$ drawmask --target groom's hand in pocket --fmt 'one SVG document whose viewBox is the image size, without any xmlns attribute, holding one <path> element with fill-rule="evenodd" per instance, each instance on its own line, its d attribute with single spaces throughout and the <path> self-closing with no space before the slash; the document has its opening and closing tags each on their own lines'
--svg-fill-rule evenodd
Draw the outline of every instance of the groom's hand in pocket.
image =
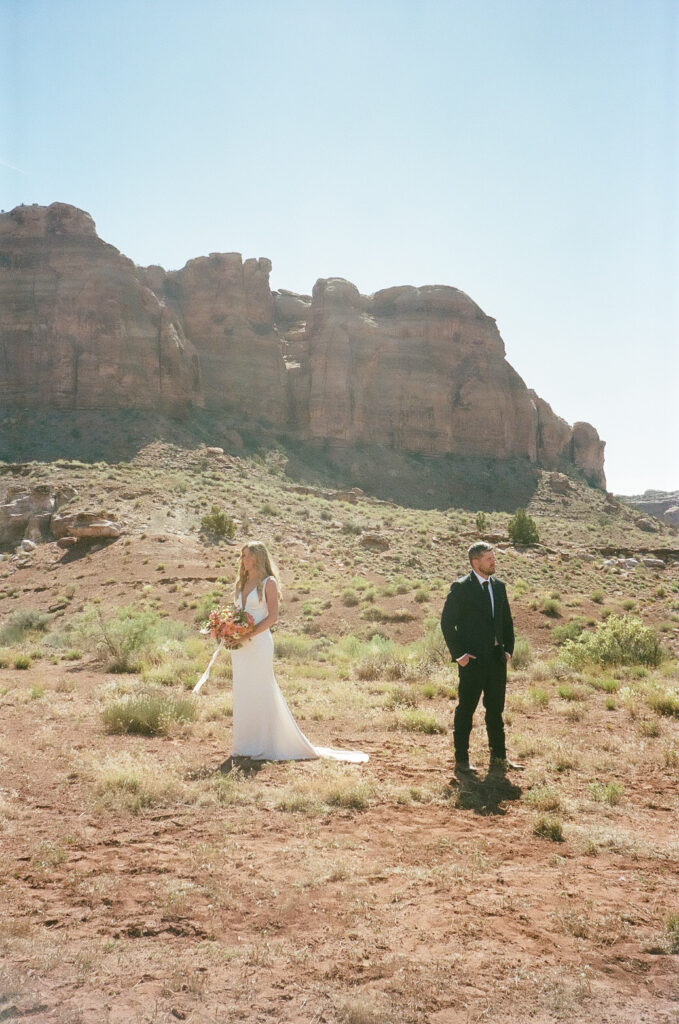
<svg viewBox="0 0 679 1024">
<path fill-rule="evenodd" d="M 470 660 L 476 660 L 476 656 L 467 653 L 460 658 L 456 659 L 458 664 L 462 667 L 466 667 L 469 664 Z"/>
</svg>

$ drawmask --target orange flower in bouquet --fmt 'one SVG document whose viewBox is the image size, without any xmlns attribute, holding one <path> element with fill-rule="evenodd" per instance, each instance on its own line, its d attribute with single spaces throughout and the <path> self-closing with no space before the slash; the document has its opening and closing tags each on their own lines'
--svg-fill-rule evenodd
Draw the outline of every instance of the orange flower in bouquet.
<svg viewBox="0 0 679 1024">
<path fill-rule="evenodd" d="M 217 640 L 236 641 L 250 630 L 254 624 L 253 616 L 239 608 L 233 608 L 229 606 L 215 609 L 211 612 L 207 623 L 201 632 L 211 636 Z M 231 646 L 237 648 L 240 644 L 236 644 Z"/>
</svg>

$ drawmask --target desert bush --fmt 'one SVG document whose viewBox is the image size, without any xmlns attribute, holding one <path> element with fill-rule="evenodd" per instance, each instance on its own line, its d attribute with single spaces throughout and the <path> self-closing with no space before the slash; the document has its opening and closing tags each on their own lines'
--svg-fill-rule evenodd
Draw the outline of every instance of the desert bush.
<svg viewBox="0 0 679 1024">
<path fill-rule="evenodd" d="M 546 597 L 540 602 L 539 609 L 541 613 L 550 618 L 557 618 L 561 616 L 561 608 L 557 599 Z"/>
<path fill-rule="evenodd" d="M 679 953 L 679 913 L 673 913 L 668 917 L 666 932 L 667 930 L 667 943 L 670 953 L 674 954 Z"/>
<path fill-rule="evenodd" d="M 557 690 L 558 696 L 567 701 L 581 701 L 585 699 L 585 692 L 580 688 L 569 683 L 563 683 L 558 686 Z"/>
<path fill-rule="evenodd" d="M 342 809 L 365 810 L 369 805 L 371 788 L 368 783 L 357 780 L 353 774 L 336 773 L 330 769 L 315 775 L 309 775 L 306 779 L 292 783 L 276 794 L 274 806 L 280 810 L 310 814 L 326 813 L 330 809 Z"/>
<path fill-rule="evenodd" d="M 348 520 L 344 522 L 343 521 L 341 529 L 344 534 L 353 535 L 360 535 L 363 531 L 363 527 L 359 524 L 350 520 Z"/>
<path fill-rule="evenodd" d="M 657 666 L 662 659 L 662 650 L 658 637 L 653 629 L 644 625 L 637 617 L 623 617 L 612 615 L 604 621 L 599 623 L 595 631 L 582 636 L 576 640 L 566 641 L 561 650 L 561 657 L 566 664 L 579 669 L 589 662 L 606 666 L 615 665 L 644 665 Z"/>
<path fill-rule="evenodd" d="M 534 519 L 524 509 L 519 508 L 508 522 L 508 533 L 512 543 L 522 545 L 531 545 L 539 543 L 539 533 Z"/>
<path fill-rule="evenodd" d="M 542 814 L 536 820 L 533 827 L 533 834 L 539 837 L 548 839 L 554 842 L 563 842 L 563 829 L 561 821 L 557 818 L 548 815 Z"/>
<path fill-rule="evenodd" d="M 136 814 L 149 807 L 176 802 L 186 795 L 186 791 L 173 769 L 163 767 L 145 755 L 123 752 L 102 758 L 93 757 L 84 766 L 93 784 L 94 792 L 100 804 L 108 808 L 120 806 L 124 809 Z"/>
<path fill-rule="evenodd" d="M 673 717 L 679 717 L 679 692 L 668 688 L 664 689 L 659 687 L 653 689 L 647 694 L 646 699 L 648 706 L 657 713 L 664 716 Z"/>
<path fill-rule="evenodd" d="M 276 632 L 274 638 L 275 655 L 286 660 L 302 661 L 312 659 L 321 650 L 322 644 L 317 640 L 313 640 L 307 637 L 284 632 Z"/>
<path fill-rule="evenodd" d="M 511 664 L 515 669 L 520 670 L 528 667 L 533 662 L 533 651 L 529 641 L 525 638 L 517 637 L 514 648 L 511 660 Z"/>
<path fill-rule="evenodd" d="M 174 723 L 186 723 L 194 720 L 196 716 L 196 705 L 194 699 L 187 697 L 176 698 L 150 691 L 130 695 L 112 703 L 102 710 L 101 717 L 104 725 L 109 733 L 127 733 L 151 736 L 166 734 Z"/>
<path fill-rule="evenodd" d="M 423 675 L 430 674 L 451 663 L 451 657 L 443 636 L 438 619 L 432 617 L 424 620 L 425 631 L 423 636 L 411 646 L 418 663 L 419 672 Z"/>
<path fill-rule="evenodd" d="M 20 643 L 26 638 L 27 634 L 46 631 L 49 623 L 49 615 L 29 609 L 19 609 L 9 614 L 0 630 L 0 645 L 11 645 Z"/>
<path fill-rule="evenodd" d="M 523 797 L 524 802 L 541 811 L 555 811 L 559 809 L 561 805 L 561 800 L 557 791 L 552 788 L 547 786 L 537 787 L 527 792 Z"/>
<path fill-rule="evenodd" d="M 401 686 L 391 687 L 385 696 L 384 701 L 385 708 L 393 709 L 397 707 L 416 707 L 418 702 L 418 693 L 410 687 Z"/>
<path fill-rule="evenodd" d="M 429 735 L 438 734 L 443 734 L 447 732 L 447 727 L 438 721 L 432 714 L 416 709 L 410 709 L 404 711 L 398 715 L 397 722 L 397 727 L 411 732 L 421 732 Z"/>
<path fill-rule="evenodd" d="M 588 677 L 587 682 L 593 689 L 602 691 L 613 694 L 618 692 L 620 685 L 618 681 L 609 677 Z"/>
<path fill-rule="evenodd" d="M 409 663 L 406 653 L 395 648 L 384 647 L 366 654 L 357 664 L 355 670 L 356 677 L 361 680 L 374 680 L 378 679 L 399 680 L 415 679 L 417 674 L 413 666 Z"/>
<path fill-rule="evenodd" d="M 20 654 L 15 656 L 12 663 L 14 668 L 17 670 L 25 670 L 31 667 L 32 661 L 29 655 L 24 654 Z"/>
<path fill-rule="evenodd" d="M 585 629 L 586 623 L 583 618 L 577 617 L 572 619 L 567 623 L 555 627 L 550 634 L 555 644 L 562 645 L 568 640 L 577 640 Z"/>
<path fill-rule="evenodd" d="M 346 607 L 356 607 L 360 602 L 360 598 L 358 592 L 351 588 L 345 588 L 342 592 L 341 596 L 342 602 Z"/>
<path fill-rule="evenodd" d="M 74 619 L 66 635 L 66 640 L 77 643 L 79 647 L 90 651 L 105 662 L 107 670 L 113 672 L 138 672 L 143 658 L 157 655 L 165 639 L 184 636 L 188 632 L 183 625 L 172 623 L 162 618 L 154 611 L 147 609 L 141 610 L 133 605 L 122 606 L 105 615 L 97 604 L 91 604 L 78 616 Z"/>
<path fill-rule="evenodd" d="M 592 799 L 598 802 L 606 803 L 612 806 L 619 804 L 625 788 L 620 784 L 615 782 L 603 783 L 595 780 L 589 787 Z"/>
<path fill-rule="evenodd" d="M 218 506 L 213 505 L 210 512 L 205 514 L 200 521 L 201 531 L 217 540 L 234 538 L 236 531 L 236 525 L 233 519 L 225 512 L 220 510 Z"/>
</svg>

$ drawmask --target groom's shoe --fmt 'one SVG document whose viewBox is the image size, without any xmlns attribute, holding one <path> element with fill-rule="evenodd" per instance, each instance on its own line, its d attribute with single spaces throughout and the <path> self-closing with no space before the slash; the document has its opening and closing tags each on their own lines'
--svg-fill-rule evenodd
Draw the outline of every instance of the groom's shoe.
<svg viewBox="0 0 679 1024">
<path fill-rule="evenodd" d="M 478 770 L 475 766 L 471 765 L 468 759 L 460 759 L 455 761 L 455 772 L 463 774 L 477 774 Z"/>
<path fill-rule="evenodd" d="M 505 770 L 509 769 L 518 770 L 523 770 L 525 766 L 522 764 L 511 760 L 506 757 L 491 756 L 490 761 L 490 768 L 497 770 Z"/>
</svg>

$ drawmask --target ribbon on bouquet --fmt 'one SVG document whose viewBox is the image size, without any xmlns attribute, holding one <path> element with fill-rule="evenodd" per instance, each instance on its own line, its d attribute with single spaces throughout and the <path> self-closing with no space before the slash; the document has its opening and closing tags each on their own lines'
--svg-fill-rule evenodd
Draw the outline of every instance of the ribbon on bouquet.
<svg viewBox="0 0 679 1024">
<path fill-rule="evenodd" d="M 204 683 L 208 680 L 212 667 L 224 644 L 224 640 L 221 639 L 205 671 L 193 689 L 193 692 L 196 693 L 200 690 Z"/>
</svg>

